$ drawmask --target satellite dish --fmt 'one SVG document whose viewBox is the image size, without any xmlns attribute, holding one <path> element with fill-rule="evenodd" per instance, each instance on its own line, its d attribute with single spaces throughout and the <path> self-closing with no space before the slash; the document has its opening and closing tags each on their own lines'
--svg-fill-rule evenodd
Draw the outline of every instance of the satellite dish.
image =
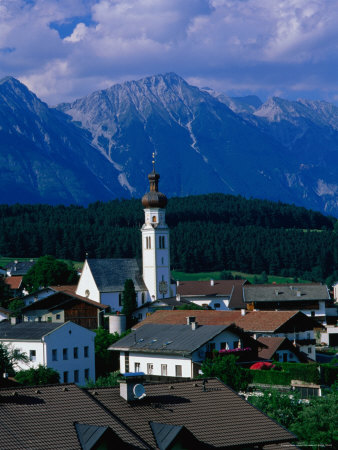
<svg viewBox="0 0 338 450">
<path fill-rule="evenodd" d="M 139 400 L 146 396 L 145 389 L 143 385 L 141 384 L 136 384 L 133 389 L 133 391 L 135 398 L 139 399 Z"/>
</svg>

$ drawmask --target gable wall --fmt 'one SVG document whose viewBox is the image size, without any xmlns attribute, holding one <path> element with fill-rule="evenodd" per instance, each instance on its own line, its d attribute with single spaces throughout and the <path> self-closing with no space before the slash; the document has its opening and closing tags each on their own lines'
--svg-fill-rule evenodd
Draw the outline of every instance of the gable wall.
<svg viewBox="0 0 338 450">
<path fill-rule="evenodd" d="M 79 282 L 76 290 L 76 294 L 81 295 L 79 296 L 87 297 L 86 292 L 88 289 L 89 293 L 88 298 L 97 302 L 100 302 L 100 294 L 95 282 L 87 261 L 85 261 L 85 262 Z"/>
</svg>

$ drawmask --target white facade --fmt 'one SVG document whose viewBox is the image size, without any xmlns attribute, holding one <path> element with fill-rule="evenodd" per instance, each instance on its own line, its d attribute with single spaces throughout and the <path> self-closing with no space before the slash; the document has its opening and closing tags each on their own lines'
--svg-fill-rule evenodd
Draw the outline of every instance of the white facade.
<svg viewBox="0 0 338 450">
<path fill-rule="evenodd" d="M 161 208 L 144 208 L 145 216 L 145 223 L 141 229 L 142 235 L 143 279 L 149 293 L 151 301 L 157 300 L 159 298 L 168 298 L 175 294 L 173 292 L 173 286 L 170 285 L 171 276 L 170 271 L 170 250 L 169 229 L 165 221 L 165 209 Z"/>
<path fill-rule="evenodd" d="M 72 322 L 67 322 L 44 336 L 38 340 L 9 340 L 1 339 L 1 341 L 12 348 L 16 348 L 27 355 L 29 359 L 29 363 L 19 362 L 14 369 L 18 370 L 26 370 L 30 368 L 36 368 L 40 365 L 51 368 L 59 372 L 60 376 L 60 382 L 73 382 L 77 384 L 84 385 L 87 379 L 95 380 L 95 344 L 94 346 L 95 333 Z"/>
<path fill-rule="evenodd" d="M 214 297 L 216 296 L 211 297 L 203 296 L 203 298 L 199 298 L 196 296 L 191 297 L 187 296 L 185 296 L 185 300 L 186 299 L 197 305 L 202 307 L 206 306 L 209 308 L 217 310 L 230 310 L 229 306 L 230 298 L 229 296 L 224 296 Z"/>
<path fill-rule="evenodd" d="M 87 261 L 87 259 L 84 264 L 82 272 L 77 286 L 76 293 L 78 295 L 89 298 L 91 300 L 101 303 L 100 293 L 93 276 Z M 107 305 L 111 303 L 107 303 L 101 302 Z"/>
<path fill-rule="evenodd" d="M 226 330 L 203 345 L 196 351 L 185 356 L 177 355 L 172 355 L 158 352 L 154 353 L 136 352 L 131 351 L 127 353 L 129 368 L 129 372 L 143 372 L 149 375 L 166 376 L 194 378 L 194 370 L 193 363 L 201 364 L 206 358 L 208 351 L 226 349 L 234 349 L 241 345 L 240 338 L 235 334 Z M 120 351 L 120 372 L 126 372 L 126 352 Z"/>
</svg>

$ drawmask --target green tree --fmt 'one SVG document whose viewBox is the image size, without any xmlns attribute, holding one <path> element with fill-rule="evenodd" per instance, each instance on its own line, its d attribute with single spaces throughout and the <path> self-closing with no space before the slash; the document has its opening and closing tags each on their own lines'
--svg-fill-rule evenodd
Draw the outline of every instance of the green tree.
<svg viewBox="0 0 338 450">
<path fill-rule="evenodd" d="M 37 385 L 54 384 L 59 383 L 59 373 L 53 369 L 40 365 L 39 364 L 38 368 L 31 368 L 27 370 L 23 370 L 18 372 L 15 376 L 16 381 L 21 384 L 26 385 Z"/>
<path fill-rule="evenodd" d="M 23 283 L 29 292 L 33 292 L 39 288 L 54 285 L 73 284 L 77 282 L 77 275 L 75 270 L 64 262 L 58 260 L 51 256 L 47 255 L 38 259 L 36 263 L 23 278 Z"/>
<path fill-rule="evenodd" d="M 16 299 L 15 299 L 10 302 L 8 307 L 10 311 L 10 315 L 13 317 L 17 317 L 21 316 L 22 312 L 22 309 L 25 305 L 25 303 L 23 299 L 18 298 Z"/>
<path fill-rule="evenodd" d="M 322 397 L 312 398 L 309 404 L 304 404 L 295 422 L 290 426 L 290 430 L 295 433 L 301 442 L 300 443 L 317 449 L 319 445 L 321 446 L 325 445 L 334 448 L 338 448 L 338 390 L 333 388 L 332 392 Z"/>
<path fill-rule="evenodd" d="M 116 358 L 115 352 L 109 351 L 107 348 L 122 337 L 130 333 L 130 329 L 120 335 L 116 332 L 112 334 L 109 331 L 102 327 L 97 328 L 99 329 L 94 330 L 96 334 L 95 341 L 95 354 L 96 376 L 108 376 L 108 374 L 114 370 L 115 362 L 116 362 L 114 358 Z"/>
<path fill-rule="evenodd" d="M 203 377 L 216 377 L 223 381 L 227 385 L 235 390 L 235 391 L 246 390 L 247 387 L 251 380 L 251 375 L 249 371 L 246 371 L 236 364 L 236 360 L 237 358 L 233 355 L 221 356 L 217 355 L 214 359 L 208 359 L 203 362 L 201 369 L 203 373 Z"/>
<path fill-rule="evenodd" d="M 7 373 L 11 376 L 13 376 L 15 372 L 15 366 L 17 362 L 28 362 L 28 358 L 26 354 L 17 349 L 13 348 L 6 344 L 0 343 L 0 385 L 1 383 L 3 373 Z"/>
<path fill-rule="evenodd" d="M 11 298 L 11 294 L 9 286 L 5 283 L 5 279 L 1 274 L 0 277 L 0 306 L 5 307 L 7 306 L 7 301 Z"/>
<path fill-rule="evenodd" d="M 302 405 L 299 401 L 299 396 L 294 394 L 291 397 L 290 394 L 285 394 L 273 389 L 263 391 L 263 396 L 251 396 L 247 399 L 250 403 L 258 408 L 270 417 L 278 422 L 285 427 L 288 428 L 294 423 L 302 409 Z"/>
<path fill-rule="evenodd" d="M 125 280 L 124 289 L 122 296 L 122 313 L 126 315 L 127 328 L 129 328 L 131 324 L 132 319 L 132 315 L 136 308 L 137 308 L 136 293 L 134 284 L 132 280 L 130 279 Z"/>
</svg>

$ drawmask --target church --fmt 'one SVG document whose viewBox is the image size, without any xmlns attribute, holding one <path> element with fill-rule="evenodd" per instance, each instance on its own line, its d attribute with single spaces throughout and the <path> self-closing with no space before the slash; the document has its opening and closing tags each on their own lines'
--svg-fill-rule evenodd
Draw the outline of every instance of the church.
<svg viewBox="0 0 338 450">
<path fill-rule="evenodd" d="M 142 197 L 142 204 L 144 208 L 145 218 L 141 231 L 142 239 L 142 264 L 135 259 L 86 259 L 77 288 L 76 293 L 91 300 L 110 306 L 112 312 L 122 310 L 122 297 L 125 281 L 130 278 L 134 282 L 137 298 L 137 306 L 142 308 L 142 305 L 162 299 L 170 298 L 176 295 L 176 283 L 171 284 L 170 263 L 170 242 L 169 229 L 165 220 L 165 210 L 167 203 L 167 197 L 159 191 L 158 187 L 160 175 L 155 170 L 155 163 L 153 160 L 153 171 L 148 175 L 150 190 Z"/>
</svg>

